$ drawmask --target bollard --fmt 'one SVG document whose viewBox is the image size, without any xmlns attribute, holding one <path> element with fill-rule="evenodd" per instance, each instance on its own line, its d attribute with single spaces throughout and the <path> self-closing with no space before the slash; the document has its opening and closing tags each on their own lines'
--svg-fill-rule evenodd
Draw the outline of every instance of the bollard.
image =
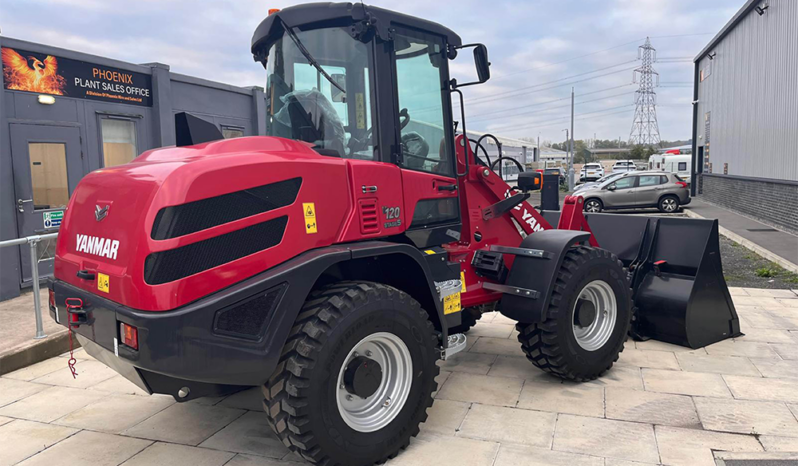
<svg viewBox="0 0 798 466">
<path fill-rule="evenodd" d="M 32 282 L 34 298 L 35 315 L 36 323 L 36 332 L 35 339 L 42 339 L 47 336 L 44 332 L 41 312 L 40 289 L 38 267 L 37 250 L 38 236 L 34 239 L 30 239 L 29 242 L 30 248 L 31 266 Z"/>
</svg>

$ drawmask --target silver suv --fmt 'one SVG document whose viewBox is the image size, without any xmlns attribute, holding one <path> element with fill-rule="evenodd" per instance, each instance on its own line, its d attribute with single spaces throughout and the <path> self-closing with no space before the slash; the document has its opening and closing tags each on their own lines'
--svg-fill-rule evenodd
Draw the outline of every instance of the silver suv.
<svg viewBox="0 0 798 466">
<path fill-rule="evenodd" d="M 656 207 L 663 212 L 668 213 L 677 212 L 680 206 L 689 204 L 691 200 L 687 183 L 676 174 L 657 171 L 646 171 L 642 172 L 631 172 L 605 182 L 597 188 L 578 193 L 584 197 L 584 211 L 589 212 L 598 212 L 609 209 L 644 208 Z"/>
</svg>

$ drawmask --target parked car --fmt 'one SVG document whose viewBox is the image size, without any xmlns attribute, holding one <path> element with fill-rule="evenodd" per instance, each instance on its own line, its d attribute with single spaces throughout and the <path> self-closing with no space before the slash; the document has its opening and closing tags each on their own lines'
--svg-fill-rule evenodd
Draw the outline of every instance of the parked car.
<svg viewBox="0 0 798 466">
<path fill-rule="evenodd" d="M 627 172 L 636 171 L 637 169 L 634 160 L 619 160 L 615 162 L 612 168 L 612 173 Z"/>
<path fill-rule="evenodd" d="M 689 204 L 691 200 L 687 183 L 675 174 L 655 171 L 625 173 L 618 177 L 604 182 L 599 188 L 587 190 L 580 194 L 585 198 L 583 209 L 587 212 L 598 212 L 611 209 L 642 208 L 657 207 L 661 212 L 670 213 L 678 211 L 679 207 Z"/>
<path fill-rule="evenodd" d="M 611 173 L 606 175 L 595 181 L 591 182 L 584 183 L 580 185 L 575 188 L 574 193 L 579 193 L 585 190 L 593 189 L 597 188 L 605 182 L 619 177 L 624 175 L 626 173 Z"/>
<path fill-rule="evenodd" d="M 582 168 L 580 174 L 580 180 L 589 181 L 594 181 L 599 179 L 605 175 L 603 166 L 599 163 L 586 163 Z"/>
</svg>

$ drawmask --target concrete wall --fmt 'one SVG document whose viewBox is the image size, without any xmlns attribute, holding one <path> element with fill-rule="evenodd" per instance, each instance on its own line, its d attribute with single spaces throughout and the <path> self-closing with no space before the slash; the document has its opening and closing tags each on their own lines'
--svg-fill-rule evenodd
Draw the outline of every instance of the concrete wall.
<svg viewBox="0 0 798 466">
<path fill-rule="evenodd" d="M 79 128 L 83 175 L 102 167 L 101 138 L 99 132 L 99 118 L 110 115 L 126 117 L 136 122 L 136 142 L 138 152 L 174 144 L 174 114 L 183 111 L 190 112 L 218 125 L 243 129 L 245 135 L 265 135 L 265 103 L 263 90 L 259 88 L 242 88 L 172 73 L 167 65 L 158 63 L 139 65 L 8 38 L 0 36 L 0 45 L 82 61 L 152 75 L 153 107 L 147 107 L 58 96 L 54 105 L 42 105 L 37 102 L 37 94 L 25 92 L 4 90 L 0 85 L 0 241 L 20 237 L 19 219 L 15 208 L 16 198 L 9 128 L 11 124 L 63 126 Z M 0 301 L 19 295 L 21 288 L 20 255 L 18 246 L 0 249 Z"/>
<path fill-rule="evenodd" d="M 766 180 L 733 176 L 703 174 L 703 194 L 702 198 L 720 206 L 725 207 L 797 235 L 798 233 L 798 182 Z"/>
</svg>

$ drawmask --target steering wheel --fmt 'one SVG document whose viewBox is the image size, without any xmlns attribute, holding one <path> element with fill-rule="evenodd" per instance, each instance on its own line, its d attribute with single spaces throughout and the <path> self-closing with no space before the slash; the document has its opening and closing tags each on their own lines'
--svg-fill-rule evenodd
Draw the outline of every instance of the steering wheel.
<svg viewBox="0 0 798 466">
<path fill-rule="evenodd" d="M 491 170 L 495 170 L 497 163 L 504 159 L 512 161 L 518 168 L 520 173 L 521 172 L 525 172 L 522 164 L 515 159 L 511 157 L 502 156 L 493 161 L 491 165 Z M 503 179 L 501 173 L 499 176 Z"/>
<path fill-rule="evenodd" d="M 354 139 L 354 138 L 350 140 L 350 150 L 354 152 L 357 151 L 362 150 L 368 147 L 368 142 L 371 141 L 373 132 L 373 126 L 368 128 L 362 139 L 358 140 Z M 407 108 L 404 108 L 400 111 L 399 116 L 400 118 L 404 118 L 404 120 L 400 120 L 400 130 L 405 128 L 409 124 L 410 120 L 409 114 Z M 356 141 L 353 143 L 351 142 Z"/>
</svg>

